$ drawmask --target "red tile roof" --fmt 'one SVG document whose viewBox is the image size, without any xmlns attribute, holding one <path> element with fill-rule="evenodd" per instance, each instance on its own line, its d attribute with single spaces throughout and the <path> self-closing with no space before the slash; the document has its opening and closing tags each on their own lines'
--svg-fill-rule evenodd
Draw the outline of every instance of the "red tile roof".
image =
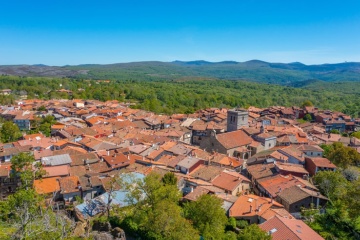
<svg viewBox="0 0 360 240">
<path fill-rule="evenodd" d="M 234 148 L 251 144 L 252 140 L 243 130 L 237 130 L 239 131 L 235 131 L 221 134 L 216 135 L 217 140 L 227 149 L 231 149 Z"/>
<path fill-rule="evenodd" d="M 283 206 L 275 201 L 272 201 L 272 200 L 268 198 L 260 197 L 256 195 L 248 194 L 250 195 L 244 195 L 240 196 L 229 210 L 229 217 L 240 217 L 261 215 L 266 212 L 269 208 L 282 208 Z"/>
<path fill-rule="evenodd" d="M 54 178 L 46 178 L 34 181 L 34 185 L 35 191 L 39 194 L 44 194 L 51 193 L 55 192 L 60 191 L 60 187 L 59 182 L 57 177 L 52 177 Z"/>
<path fill-rule="evenodd" d="M 271 234 L 273 240 L 282 240 L 286 239 L 297 240 L 322 240 L 324 239 L 301 220 L 292 219 L 276 216 L 271 219 L 259 225 L 260 228 L 267 232 Z"/>
</svg>

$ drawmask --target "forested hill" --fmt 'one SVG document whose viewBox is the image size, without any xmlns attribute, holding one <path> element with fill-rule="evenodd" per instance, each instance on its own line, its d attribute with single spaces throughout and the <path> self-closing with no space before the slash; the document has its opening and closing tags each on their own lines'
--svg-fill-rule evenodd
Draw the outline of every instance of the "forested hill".
<svg viewBox="0 0 360 240">
<path fill-rule="evenodd" d="M 0 74 L 23 76 L 40 76 L 63 77 L 94 79 L 104 79 L 117 80 L 122 79 L 153 80 L 165 79 L 174 80 L 186 77 L 200 77 L 224 79 L 235 80 L 244 80 L 265 83 L 279 84 L 292 86 L 295 85 L 304 85 L 304 82 L 315 79 L 328 82 L 341 81 L 360 81 L 360 63 L 352 62 L 348 62 L 335 64 L 307 65 L 298 62 L 292 63 L 271 63 L 255 60 L 244 62 L 227 61 L 219 62 L 210 62 L 202 61 L 192 61 L 186 62 L 182 61 L 166 62 L 140 62 L 109 64 L 105 65 L 91 64 L 59 67 L 40 65 L 34 65 L 0 66 Z"/>
</svg>

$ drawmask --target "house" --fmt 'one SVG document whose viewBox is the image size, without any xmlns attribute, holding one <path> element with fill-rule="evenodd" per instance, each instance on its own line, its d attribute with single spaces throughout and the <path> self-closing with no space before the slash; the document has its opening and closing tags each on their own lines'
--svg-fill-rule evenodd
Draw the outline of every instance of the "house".
<svg viewBox="0 0 360 240">
<path fill-rule="evenodd" d="M 193 149 L 188 146 L 184 144 L 179 143 L 168 149 L 166 151 L 167 154 L 172 155 L 178 156 L 181 155 L 185 155 L 185 156 L 190 154 Z"/>
<path fill-rule="evenodd" d="M 324 150 L 320 147 L 316 145 L 300 145 L 297 149 L 303 152 L 306 156 L 311 157 L 322 157 L 323 155 Z"/>
<path fill-rule="evenodd" d="M 69 155 L 70 154 L 63 154 L 59 155 L 55 155 L 46 157 L 42 157 L 41 160 L 42 164 L 46 166 L 54 166 L 63 165 L 67 165 L 71 164 L 72 161 Z"/>
<path fill-rule="evenodd" d="M 70 154 L 70 157 L 72 161 L 71 164 L 71 166 L 77 166 L 91 164 L 98 162 L 99 162 L 99 159 L 96 153 L 90 152 L 91 153 L 77 154 Z"/>
<path fill-rule="evenodd" d="M 229 217 L 233 217 L 238 220 L 246 220 L 250 224 L 254 224 L 260 223 L 262 215 L 267 214 L 269 209 L 280 209 L 284 207 L 275 201 L 271 199 L 262 197 L 255 195 L 250 194 L 248 195 L 241 195 L 232 206 L 229 210 Z"/>
<path fill-rule="evenodd" d="M 295 185 L 285 189 L 280 192 L 276 197 L 276 201 L 283 205 L 286 210 L 291 213 L 299 217 L 301 216 L 301 208 L 309 208 L 313 206 L 319 208 L 325 206 L 328 200 L 328 199 L 316 191 L 305 188 Z"/>
<path fill-rule="evenodd" d="M 265 231 L 270 235 L 273 240 L 283 240 L 287 239 L 296 240 L 323 240 L 323 238 L 306 224 L 301 220 L 300 220 L 278 216 L 274 216 L 274 217 L 263 223 L 258 226 Z"/>
<path fill-rule="evenodd" d="M 215 196 L 219 198 L 223 201 L 222 208 L 226 211 L 226 215 L 230 214 L 229 213 L 229 209 L 231 208 L 238 198 L 238 196 L 234 196 L 229 194 L 220 192 L 216 192 L 215 195 Z"/>
<path fill-rule="evenodd" d="M 296 176 L 302 178 L 309 176 L 309 172 L 306 170 L 304 166 L 298 164 L 294 164 L 277 162 L 275 164 L 275 168 L 278 173 L 282 175 L 290 175 Z"/>
<path fill-rule="evenodd" d="M 248 165 L 246 169 L 247 173 L 247 177 L 251 180 L 253 186 L 256 186 L 259 180 L 264 179 L 269 177 L 274 176 L 278 174 L 278 172 L 276 168 L 276 165 L 272 163 L 268 164 L 257 164 L 249 166 Z"/>
<path fill-rule="evenodd" d="M 259 195 L 263 196 L 267 196 L 271 198 L 274 198 L 279 194 L 285 189 L 289 188 L 296 185 L 297 186 L 314 190 L 317 190 L 317 188 L 307 181 L 297 177 L 290 175 L 285 176 L 281 175 L 275 175 L 275 176 L 259 180 L 257 186 L 259 190 Z"/>
<path fill-rule="evenodd" d="M 34 186 L 35 191 L 39 194 L 44 195 L 48 198 L 53 198 L 54 200 L 58 200 L 60 197 L 60 186 L 59 182 L 58 177 L 52 177 L 50 178 L 45 178 L 37 180 L 34 180 L 33 186 Z"/>
<path fill-rule="evenodd" d="M 69 166 L 67 165 L 56 165 L 58 166 L 53 166 L 43 167 L 43 169 L 46 173 L 44 177 L 45 178 L 61 177 L 65 177 L 70 175 L 69 168 Z"/>
<path fill-rule="evenodd" d="M 296 119 L 295 113 L 293 109 L 291 108 L 286 108 L 281 110 L 280 109 L 280 114 L 282 118 L 291 119 Z"/>
<path fill-rule="evenodd" d="M 182 173 L 186 174 L 190 174 L 199 166 L 204 163 L 204 160 L 202 160 L 197 158 L 189 157 L 184 158 L 184 159 L 177 163 L 176 168 L 178 170 Z"/>
<path fill-rule="evenodd" d="M 20 146 L 24 146 L 31 145 L 33 149 L 38 151 L 48 149 L 52 149 L 54 143 L 53 139 L 47 137 L 43 137 L 37 136 L 34 138 L 30 138 L 27 140 L 20 140 L 17 142 Z"/>
<path fill-rule="evenodd" d="M 70 176 L 62 178 L 59 179 L 60 187 L 60 192 L 66 204 L 73 203 L 71 202 L 75 201 L 75 197 L 79 197 L 82 198 L 82 188 L 80 184 L 79 179 L 77 176 Z"/>
<path fill-rule="evenodd" d="M 262 133 L 255 135 L 253 135 L 253 137 L 256 141 L 261 142 L 261 143 L 264 147 L 263 146 L 263 150 L 267 150 L 276 146 L 277 144 L 277 137 L 263 131 L 260 132 Z M 263 127 L 262 128 L 263 130 Z"/>
<path fill-rule="evenodd" d="M 208 151 L 214 151 L 232 156 L 234 156 L 245 159 L 249 158 L 251 155 L 251 151 L 247 147 L 252 143 L 252 139 L 242 130 L 239 130 L 230 132 L 218 134 L 213 130 L 209 138 L 203 140 L 200 144 L 200 148 L 205 149 Z"/>
<path fill-rule="evenodd" d="M 194 178 L 203 180 L 209 182 L 210 182 L 214 179 L 224 171 L 224 168 L 218 167 L 219 166 L 207 165 L 201 165 L 195 169 L 195 170 L 189 175 Z"/>
<path fill-rule="evenodd" d="M 211 183 L 215 186 L 219 188 L 224 190 L 225 192 L 234 196 L 238 195 L 245 192 L 250 189 L 250 185 L 251 181 L 242 175 L 238 173 L 237 172 L 224 170 L 221 174 L 216 177 L 215 178 Z"/>
<path fill-rule="evenodd" d="M 2 146 L 0 146 L 0 164 L 3 163 L 10 162 L 12 157 L 17 155 L 22 152 L 28 152 L 28 153 L 32 152 L 32 147 L 31 145 L 19 146 L 14 146 L 14 144 L 6 144 Z"/>
<path fill-rule="evenodd" d="M 289 146 L 278 150 L 279 152 L 287 157 L 288 157 L 287 163 L 299 164 L 304 165 L 305 163 L 304 153 L 295 147 L 293 146 Z"/>
<path fill-rule="evenodd" d="M 0 95 L 9 95 L 13 92 L 12 91 L 11 89 L 3 89 L 1 90 L 0 91 Z"/>
<path fill-rule="evenodd" d="M 330 120 L 328 121 L 324 121 L 325 129 L 326 132 L 328 133 L 332 131 L 332 130 L 336 130 L 340 132 L 344 132 L 346 128 L 346 122 L 342 120 Z"/>
<path fill-rule="evenodd" d="M 9 195 L 15 192 L 20 182 L 20 178 L 16 177 L 11 175 L 11 164 L 9 163 L 5 163 L 7 164 L 0 164 L 0 200 L 2 199 L 6 199 L 8 195 Z"/>
<path fill-rule="evenodd" d="M 108 165 L 110 167 L 113 169 L 119 170 L 120 169 L 130 165 L 131 164 L 130 157 L 128 154 L 127 156 L 122 153 L 115 153 L 115 154 L 107 156 L 103 156 L 103 159 Z"/>
<path fill-rule="evenodd" d="M 310 174 L 312 176 L 316 174 L 317 172 L 322 171 L 336 171 L 337 166 L 330 162 L 331 161 L 326 158 L 320 157 L 307 157 L 305 158 L 306 164 L 305 162 L 305 167 Z"/>
<path fill-rule="evenodd" d="M 33 113 L 29 111 L 23 111 L 19 113 L 18 113 L 13 120 L 14 123 L 18 126 L 20 130 L 30 130 L 31 128 L 31 121 L 34 120 Z"/>
<path fill-rule="evenodd" d="M 182 200 L 186 202 L 187 201 L 195 201 L 201 196 L 205 194 L 209 194 L 210 191 L 207 189 L 200 186 L 196 187 L 198 188 L 191 188 L 191 189 L 190 193 L 186 194 L 183 198 Z"/>
</svg>

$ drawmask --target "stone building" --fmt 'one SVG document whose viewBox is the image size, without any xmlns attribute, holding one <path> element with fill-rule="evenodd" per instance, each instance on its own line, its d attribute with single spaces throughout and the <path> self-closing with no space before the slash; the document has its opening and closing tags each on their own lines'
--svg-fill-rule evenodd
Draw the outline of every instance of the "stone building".
<svg viewBox="0 0 360 240">
<path fill-rule="evenodd" d="M 238 130 L 243 127 L 248 127 L 248 119 L 249 113 L 247 110 L 238 108 L 236 109 L 228 110 L 227 115 L 227 132 L 235 131 Z"/>
</svg>

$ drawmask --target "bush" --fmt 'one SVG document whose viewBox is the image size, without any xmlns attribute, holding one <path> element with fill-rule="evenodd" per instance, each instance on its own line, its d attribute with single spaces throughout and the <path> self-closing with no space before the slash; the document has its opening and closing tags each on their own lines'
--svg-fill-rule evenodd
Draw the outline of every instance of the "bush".
<svg viewBox="0 0 360 240">
<path fill-rule="evenodd" d="M 249 225 L 247 221 L 245 220 L 237 220 L 236 223 L 236 227 L 241 228 L 239 229 L 244 229 L 245 228 Z"/>
</svg>

